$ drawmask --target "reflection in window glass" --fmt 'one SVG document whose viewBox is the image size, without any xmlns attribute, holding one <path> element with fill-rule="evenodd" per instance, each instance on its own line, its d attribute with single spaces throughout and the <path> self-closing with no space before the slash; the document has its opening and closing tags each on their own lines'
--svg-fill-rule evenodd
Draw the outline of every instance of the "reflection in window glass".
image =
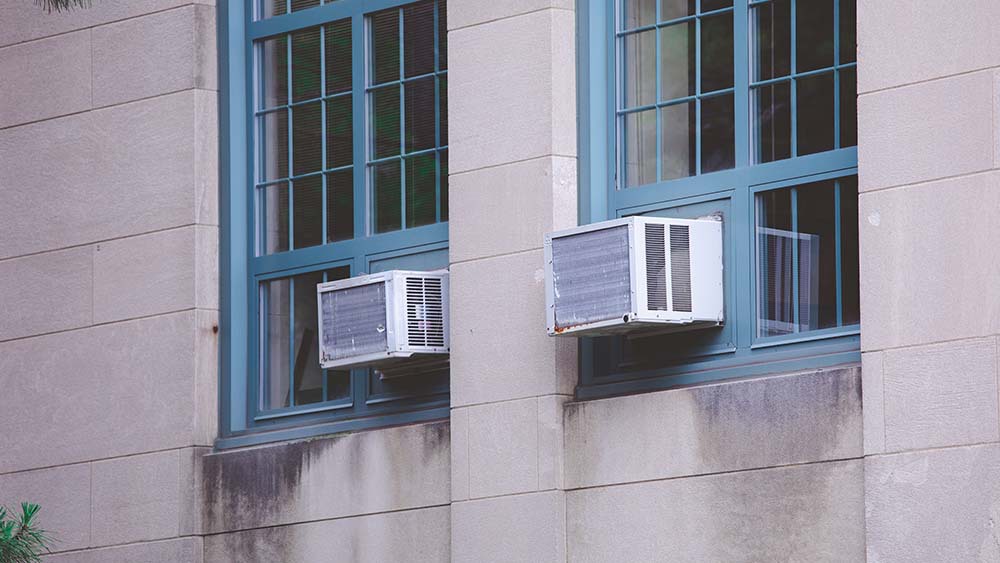
<svg viewBox="0 0 1000 563">
<path fill-rule="evenodd" d="M 624 116 L 624 128 L 625 170 L 626 186 L 633 187 L 656 182 L 656 110 L 629 113 Z"/>
<path fill-rule="evenodd" d="M 692 131 L 696 125 L 696 111 L 694 102 L 665 106 L 661 111 L 661 167 L 661 175 L 664 180 L 686 177 L 695 174 L 697 164 L 695 136 Z"/>
</svg>

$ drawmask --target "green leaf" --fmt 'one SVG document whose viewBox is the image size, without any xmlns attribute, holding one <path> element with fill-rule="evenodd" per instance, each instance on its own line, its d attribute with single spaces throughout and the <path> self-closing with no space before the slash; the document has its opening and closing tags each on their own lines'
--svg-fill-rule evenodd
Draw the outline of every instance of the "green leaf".
<svg viewBox="0 0 1000 563">
<path fill-rule="evenodd" d="M 41 6 L 47 13 L 67 11 L 76 8 L 89 8 L 91 5 L 91 0 L 34 0 L 36 5 Z M 0 563 L 4 563 L 6 562 L 0 561 Z"/>
</svg>

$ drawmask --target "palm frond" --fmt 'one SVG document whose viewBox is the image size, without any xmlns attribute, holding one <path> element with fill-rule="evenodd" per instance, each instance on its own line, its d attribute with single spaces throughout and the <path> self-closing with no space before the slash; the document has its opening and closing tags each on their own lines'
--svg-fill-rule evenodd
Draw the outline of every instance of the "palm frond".
<svg viewBox="0 0 1000 563">
<path fill-rule="evenodd" d="M 67 11 L 76 8 L 89 8 L 91 5 L 91 0 L 34 0 L 35 5 L 41 6 L 47 13 Z"/>
<path fill-rule="evenodd" d="M 51 541 L 46 532 L 36 527 L 35 518 L 39 510 L 38 504 L 22 503 L 20 516 L 8 519 L 6 509 L 0 509 L 0 563 L 39 563 L 41 554 L 48 552 L 48 545 Z"/>
</svg>

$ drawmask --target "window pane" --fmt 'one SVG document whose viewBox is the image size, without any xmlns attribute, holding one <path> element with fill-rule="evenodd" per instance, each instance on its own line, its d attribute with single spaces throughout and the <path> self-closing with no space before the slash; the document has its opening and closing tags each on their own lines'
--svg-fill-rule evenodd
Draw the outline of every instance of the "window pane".
<svg viewBox="0 0 1000 563">
<path fill-rule="evenodd" d="M 295 12 L 301 10 L 306 9 L 320 5 L 320 0 L 291 0 L 291 11 Z"/>
<path fill-rule="evenodd" d="M 405 105 L 405 114 L 406 152 L 409 153 L 435 147 L 435 77 L 428 77 L 405 83 L 404 89 Z"/>
<path fill-rule="evenodd" d="M 323 371 L 319 365 L 318 342 L 318 319 L 316 286 L 323 281 L 323 272 L 313 272 L 294 277 L 294 304 L 293 379 L 295 388 L 294 404 L 299 405 L 315 403 L 323 401 Z"/>
<path fill-rule="evenodd" d="M 439 122 L 440 139 L 439 146 L 448 146 L 448 86 L 447 75 L 442 75 L 438 77 L 439 84 L 438 88 L 439 94 Z"/>
<path fill-rule="evenodd" d="M 752 39 L 752 52 L 754 56 L 753 80 L 760 81 L 789 75 L 791 68 L 791 47 L 790 4 L 789 0 L 775 0 L 774 2 L 757 6 L 752 9 L 751 17 L 753 26 Z"/>
<path fill-rule="evenodd" d="M 791 118 L 790 85 L 788 81 L 755 88 L 752 94 L 754 115 L 755 155 L 756 162 L 768 162 L 788 158 L 791 154 Z"/>
<path fill-rule="evenodd" d="M 437 206 L 436 195 L 436 180 L 437 172 L 436 157 L 434 153 L 429 153 L 405 159 L 404 164 L 406 171 L 406 227 L 410 228 L 435 223 Z"/>
<path fill-rule="evenodd" d="M 292 159 L 293 163 L 292 172 L 297 175 L 318 171 L 322 168 L 322 135 L 322 106 L 320 102 L 299 106 L 292 107 L 293 149 Z"/>
<path fill-rule="evenodd" d="M 399 86 L 394 85 L 377 89 L 371 93 L 372 129 L 372 136 L 374 155 L 376 159 L 400 154 L 400 111 Z"/>
<path fill-rule="evenodd" d="M 259 226 L 263 254 L 270 254 L 289 250 L 288 230 L 289 208 L 289 190 L 287 182 L 258 188 Z"/>
<path fill-rule="evenodd" d="M 323 208 L 322 199 L 322 177 L 317 175 L 294 181 L 292 185 L 293 229 L 293 248 L 303 248 L 321 244 L 323 239 L 322 212 Z"/>
<path fill-rule="evenodd" d="M 656 21 L 656 0 L 624 0 L 624 23 L 625 29 L 629 29 L 654 24 Z"/>
<path fill-rule="evenodd" d="M 439 44 L 438 53 L 438 62 L 439 70 L 444 70 L 448 68 L 447 45 L 447 13 L 445 0 L 438 1 L 438 40 Z"/>
<path fill-rule="evenodd" d="M 848 326 L 860 323 L 859 278 L 859 234 L 858 195 L 857 176 L 839 179 L 841 201 L 841 261 L 843 326 Z"/>
<path fill-rule="evenodd" d="M 287 9 L 286 0 L 259 0 L 260 11 L 261 19 L 272 17 L 285 14 Z"/>
<path fill-rule="evenodd" d="M 799 262 L 800 281 L 799 296 L 799 318 L 800 330 L 815 330 L 837 326 L 837 294 L 835 189 L 832 181 L 811 184 L 799 187 L 797 191 L 798 230 L 800 239 Z"/>
<path fill-rule="evenodd" d="M 624 39 L 624 64 L 623 75 L 625 82 L 624 100 L 625 108 L 647 105 L 655 102 L 656 90 L 656 30 L 650 30 L 635 34 L 626 35 Z"/>
<path fill-rule="evenodd" d="M 353 160 L 353 121 L 352 98 L 348 96 L 341 96 L 325 101 L 327 114 L 326 120 L 327 135 L 326 143 L 327 156 L 326 168 L 335 168 L 352 164 Z"/>
<path fill-rule="evenodd" d="M 728 12 L 716 16 L 706 17 L 701 20 L 702 61 L 701 78 L 701 91 L 705 93 L 732 87 L 734 74 L 733 16 Z"/>
<path fill-rule="evenodd" d="M 856 0 L 838 0 L 840 3 L 840 48 L 839 61 L 841 64 L 856 61 Z"/>
<path fill-rule="evenodd" d="M 260 110 L 285 105 L 288 100 L 288 66 L 287 35 L 260 41 L 260 52 L 261 99 L 259 103 Z"/>
<path fill-rule="evenodd" d="M 321 94 L 321 65 L 320 42 L 320 28 L 316 27 L 291 33 L 292 71 L 292 98 L 295 102 L 318 98 Z"/>
<path fill-rule="evenodd" d="M 329 95 L 350 90 L 352 86 L 352 41 L 350 20 L 341 20 L 327 25 L 325 32 L 326 94 Z"/>
<path fill-rule="evenodd" d="M 792 281 L 792 256 L 795 239 L 792 230 L 791 190 L 774 190 L 757 195 L 757 223 L 758 275 L 757 288 L 758 316 L 757 320 L 758 336 L 764 337 L 795 332 L 794 321 L 794 307 Z"/>
<path fill-rule="evenodd" d="M 834 85 L 832 72 L 821 75 L 798 79 L 797 84 L 797 107 L 798 111 L 797 130 L 798 155 L 805 155 L 834 149 L 834 136 L 836 124 L 834 116 Z"/>
<path fill-rule="evenodd" d="M 347 169 L 327 174 L 327 242 L 346 240 L 353 238 L 354 224 L 353 169 Z"/>
<path fill-rule="evenodd" d="M 403 8 L 404 66 L 404 77 L 410 77 L 417 76 L 434 72 L 434 59 L 435 55 L 434 44 L 435 29 L 434 24 L 434 3 L 429 1 L 409 5 Z"/>
<path fill-rule="evenodd" d="M 624 115 L 623 135 L 625 146 L 625 156 L 624 160 L 626 187 L 632 187 L 656 182 L 656 160 L 657 156 L 656 137 L 656 110 L 648 110 Z"/>
<path fill-rule="evenodd" d="M 399 46 L 399 10 L 389 10 L 370 15 L 371 51 L 371 63 L 372 67 L 370 81 L 372 85 L 398 80 L 400 76 Z"/>
<path fill-rule="evenodd" d="M 694 133 L 696 126 L 696 111 L 694 102 L 663 107 L 661 111 L 661 140 L 662 144 L 661 159 L 661 171 L 662 179 L 667 180 L 691 176 L 696 173 L 696 141 Z"/>
<path fill-rule="evenodd" d="M 796 72 L 803 72 L 831 66 L 834 61 L 834 35 L 833 0 L 797 0 L 796 9 Z"/>
<path fill-rule="evenodd" d="M 733 94 L 725 94 L 704 99 L 702 103 L 701 124 L 702 161 L 700 170 L 704 173 L 733 168 L 735 161 L 735 123 Z"/>
<path fill-rule="evenodd" d="M 258 140 L 261 175 L 261 180 L 268 181 L 288 177 L 288 115 L 287 110 L 282 109 L 258 117 L 260 136 Z"/>
<path fill-rule="evenodd" d="M 331 401 L 349 398 L 351 395 L 351 374 L 350 370 L 325 370 L 325 374 L 327 383 L 326 400 Z M 351 277 L 350 269 L 347 265 L 325 271 L 325 282 L 334 281 L 344 279 Z"/>
<path fill-rule="evenodd" d="M 667 21 L 695 14 L 696 10 L 696 0 L 660 0 L 660 21 Z"/>
<path fill-rule="evenodd" d="M 852 68 L 840 71 L 840 147 L 848 147 L 857 145 L 857 101 L 856 78 L 856 69 Z"/>
<path fill-rule="evenodd" d="M 372 179 L 374 211 L 375 215 L 374 224 L 374 232 L 379 233 L 397 230 L 401 228 L 401 174 L 399 160 L 385 163 L 372 165 Z"/>
<path fill-rule="evenodd" d="M 265 410 L 282 408 L 290 406 L 290 313 L 289 309 L 290 285 L 288 278 L 268 281 L 261 284 L 262 313 L 261 326 L 265 338 L 260 365 L 261 378 L 260 409 Z"/>
<path fill-rule="evenodd" d="M 701 9 L 702 13 L 730 7 L 733 5 L 733 0 L 701 0 Z"/>
<path fill-rule="evenodd" d="M 660 29 L 660 60 L 661 99 L 666 101 L 695 94 L 696 44 L 696 25 L 693 21 L 669 26 Z"/>
<path fill-rule="evenodd" d="M 449 195 L 448 187 L 449 183 L 448 166 L 448 151 L 444 150 L 439 152 L 439 166 L 440 170 L 439 175 L 441 186 L 440 191 L 441 195 L 441 199 L 440 203 L 441 207 L 441 221 L 448 221 L 449 211 Z"/>
</svg>

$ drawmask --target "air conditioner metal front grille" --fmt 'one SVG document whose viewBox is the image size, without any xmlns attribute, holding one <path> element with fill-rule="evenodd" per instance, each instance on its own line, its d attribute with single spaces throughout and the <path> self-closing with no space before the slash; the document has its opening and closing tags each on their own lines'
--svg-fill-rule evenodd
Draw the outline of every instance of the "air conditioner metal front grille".
<svg viewBox="0 0 1000 563">
<path fill-rule="evenodd" d="M 334 360 L 387 351 L 386 316 L 386 292 L 385 284 L 380 282 L 321 293 L 321 299 L 323 330 L 323 344 L 322 349 L 326 359 Z"/>
<path fill-rule="evenodd" d="M 692 312 L 691 258 L 690 253 L 690 234 L 688 225 L 669 225 L 670 237 L 670 251 L 671 291 L 673 303 L 673 310 L 679 312 Z"/>
<path fill-rule="evenodd" d="M 649 310 L 669 311 L 667 294 L 666 271 L 666 254 L 664 225 L 648 223 L 644 227 L 645 239 L 646 278 L 647 292 L 647 306 Z"/>
<path fill-rule="evenodd" d="M 614 227 L 578 233 L 552 239 L 552 286 L 555 330 L 559 331 L 583 324 L 618 318 L 631 311 L 631 285 L 629 251 L 629 233 L 627 224 Z"/>
<path fill-rule="evenodd" d="M 445 347 L 444 303 L 442 282 L 441 278 L 405 277 L 406 316 L 407 332 L 407 344 L 411 346 Z"/>
</svg>

